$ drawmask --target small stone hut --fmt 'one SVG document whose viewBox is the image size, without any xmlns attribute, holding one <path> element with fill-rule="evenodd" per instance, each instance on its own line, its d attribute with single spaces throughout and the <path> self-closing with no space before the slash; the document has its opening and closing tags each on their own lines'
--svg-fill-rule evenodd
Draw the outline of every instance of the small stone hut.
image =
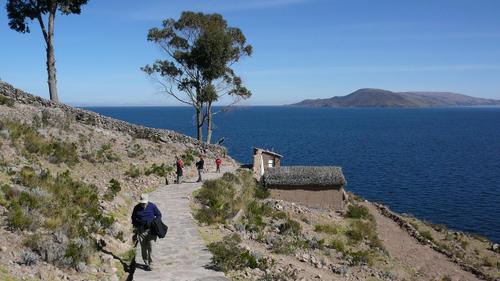
<svg viewBox="0 0 500 281">
<path fill-rule="evenodd" d="M 270 190 L 272 198 L 300 203 L 313 208 L 328 209 L 332 209 L 336 211 L 344 211 L 347 200 L 347 195 L 344 190 L 344 186 L 346 182 L 341 168 L 333 166 L 287 166 L 283 167 L 268 168 L 262 178 L 264 184 Z"/>
<path fill-rule="evenodd" d="M 253 157 L 253 170 L 256 177 L 259 178 L 270 168 L 281 167 L 281 159 L 283 156 L 277 153 L 259 148 L 254 148 Z"/>
</svg>

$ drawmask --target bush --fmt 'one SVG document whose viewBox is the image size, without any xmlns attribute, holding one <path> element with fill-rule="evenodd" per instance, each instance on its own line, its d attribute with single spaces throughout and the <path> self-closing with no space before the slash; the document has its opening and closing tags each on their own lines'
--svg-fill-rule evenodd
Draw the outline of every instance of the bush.
<svg viewBox="0 0 500 281">
<path fill-rule="evenodd" d="M 236 190 L 232 184 L 226 181 L 219 179 L 214 180 L 208 180 L 204 182 L 202 187 L 194 197 L 203 205 L 203 208 L 196 211 L 195 218 L 200 222 L 209 224 L 218 223 L 223 223 L 228 218 L 234 215 L 238 211 L 234 208 L 236 203 L 235 198 Z"/>
<path fill-rule="evenodd" d="M 9 207 L 9 211 L 7 216 L 7 220 L 9 224 L 10 227 L 14 229 L 24 230 L 29 228 L 33 222 L 29 214 L 23 210 L 22 206 L 17 202 L 13 202 Z"/>
<path fill-rule="evenodd" d="M 264 221 L 264 217 L 268 216 L 272 214 L 274 210 L 270 207 L 255 200 L 253 200 L 249 203 L 248 203 L 245 209 L 245 214 L 246 226 L 247 230 L 262 230 L 265 225 Z"/>
<path fill-rule="evenodd" d="M 354 221 L 351 225 L 351 229 L 347 230 L 346 234 L 350 241 L 355 244 L 363 240 L 363 239 L 367 239 L 370 244 L 370 246 L 375 247 L 379 247 L 381 243 L 376 232 L 376 226 L 374 222 L 370 221 Z"/>
<path fill-rule="evenodd" d="M 140 156 L 144 154 L 144 150 L 142 148 L 139 144 L 136 143 L 132 145 L 128 147 L 127 148 L 127 156 L 130 158 L 134 158 Z"/>
<path fill-rule="evenodd" d="M 247 250 L 240 247 L 239 244 L 241 241 L 240 237 L 236 234 L 226 237 L 221 241 L 212 243 L 207 246 L 210 252 L 213 254 L 212 259 L 212 263 L 215 268 L 222 271 L 227 272 L 233 270 L 241 270 L 248 267 L 251 268 L 255 268 L 259 267 L 259 263 L 255 257 Z"/>
<path fill-rule="evenodd" d="M 145 175 L 148 176 L 152 174 L 154 174 L 160 177 L 165 177 L 170 173 L 172 173 L 174 169 L 172 166 L 168 166 L 164 164 L 164 163 L 160 165 L 155 165 L 157 164 L 153 163 L 152 166 L 144 171 Z"/>
<path fill-rule="evenodd" d="M 232 183 L 238 184 L 240 183 L 240 179 L 234 174 L 230 172 L 225 172 L 221 178 L 223 180 Z"/>
<path fill-rule="evenodd" d="M 421 231 L 420 234 L 421 236 L 430 241 L 434 241 L 434 240 L 431 233 L 429 232 L 431 231 L 426 230 L 425 231 Z"/>
<path fill-rule="evenodd" d="M 369 219 L 371 218 L 371 214 L 370 214 L 368 209 L 364 206 L 356 205 L 349 205 L 346 215 L 348 218 L 359 219 Z"/>
<path fill-rule="evenodd" d="M 121 190 L 121 185 L 119 181 L 113 178 L 113 179 L 110 180 L 106 194 L 104 195 L 104 199 L 108 200 L 109 201 L 114 199 L 117 193 L 118 194 Z"/>
<path fill-rule="evenodd" d="M 314 227 L 314 231 L 317 232 L 325 233 L 330 234 L 336 234 L 338 231 L 337 227 L 332 225 L 326 224 L 316 224 Z"/>
<path fill-rule="evenodd" d="M 352 261 L 354 265 L 372 265 L 373 263 L 373 254 L 371 251 L 367 251 L 361 250 L 363 251 L 353 252 L 352 252 L 348 254 L 352 257 Z"/>
<path fill-rule="evenodd" d="M 329 243 L 328 247 L 334 249 L 339 252 L 344 254 L 346 253 L 346 249 L 345 245 L 343 241 L 338 239 L 334 239 Z"/>
<path fill-rule="evenodd" d="M 118 155 L 112 150 L 112 148 L 111 144 L 107 143 L 105 145 L 104 143 L 96 153 L 96 160 L 101 163 L 119 161 L 120 159 Z"/>
<path fill-rule="evenodd" d="M 309 245 L 308 241 L 304 240 L 297 236 L 281 236 L 274 241 L 272 247 L 271 246 L 271 251 L 278 254 L 288 255 L 292 255 L 295 253 L 297 249 L 304 248 L 304 249 L 309 247 Z"/>
<path fill-rule="evenodd" d="M 301 232 L 301 228 L 300 223 L 296 221 L 291 219 L 287 219 L 284 223 L 279 226 L 279 228 L 280 234 L 287 235 L 299 235 Z"/>
<path fill-rule="evenodd" d="M 197 154 L 194 150 L 190 149 L 187 149 L 181 157 L 182 160 L 185 166 L 189 166 L 193 163 L 195 159 L 195 155 Z"/>
<path fill-rule="evenodd" d="M 130 177 L 132 178 L 136 178 L 142 175 L 142 173 L 141 169 L 134 165 L 130 164 L 129 168 L 125 173 L 125 175 Z"/>
<path fill-rule="evenodd" d="M 260 184 L 257 184 L 255 188 L 255 194 L 254 194 L 256 198 L 261 199 L 265 199 L 269 197 L 270 195 L 270 191 L 264 186 Z"/>
<path fill-rule="evenodd" d="M 10 98 L 3 95 L 0 95 L 0 105 L 5 105 L 9 107 L 13 107 L 15 103 L 13 99 Z"/>
</svg>

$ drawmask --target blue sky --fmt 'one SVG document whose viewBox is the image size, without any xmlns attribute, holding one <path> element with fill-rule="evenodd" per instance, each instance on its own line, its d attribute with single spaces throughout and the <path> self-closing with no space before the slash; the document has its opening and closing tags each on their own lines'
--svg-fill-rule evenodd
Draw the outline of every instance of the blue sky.
<svg viewBox="0 0 500 281">
<path fill-rule="evenodd" d="M 62 102 L 83 105 L 178 105 L 174 99 L 157 92 L 157 88 L 139 68 L 162 56 L 160 50 L 146 39 L 147 29 L 160 25 L 162 18 L 176 18 L 185 10 L 222 13 L 231 26 L 240 27 L 255 50 L 253 56 L 240 62 L 235 68 L 254 94 L 244 105 L 271 105 L 292 103 L 306 98 L 327 97 L 347 94 L 359 88 L 369 87 L 400 91 L 414 90 L 427 91 L 452 91 L 480 97 L 500 99 L 500 0 L 243 0 L 209 0 L 201 1 L 187 0 L 171 1 L 90 0 L 88 5 L 84 6 L 82 15 L 60 16 L 56 17 L 56 54 L 59 92 Z M 48 97 L 45 63 L 45 45 L 36 21 L 31 24 L 32 34 L 20 34 L 9 29 L 5 6 L 6 0 L 0 0 L 0 78 L 18 87 L 43 97 Z"/>
</svg>

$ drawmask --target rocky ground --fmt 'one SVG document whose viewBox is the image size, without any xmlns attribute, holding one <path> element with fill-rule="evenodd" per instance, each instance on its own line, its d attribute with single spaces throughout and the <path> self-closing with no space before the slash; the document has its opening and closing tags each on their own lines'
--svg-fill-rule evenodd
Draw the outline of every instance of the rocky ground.
<svg viewBox="0 0 500 281">
<path fill-rule="evenodd" d="M 200 231 L 207 244 L 214 254 L 214 267 L 224 271 L 232 280 L 454 280 L 458 281 L 487 280 L 500 280 L 500 254 L 492 250 L 493 244 L 486 240 L 479 239 L 465 233 L 448 230 L 441 227 L 439 231 L 435 230 L 430 225 L 411 217 L 392 213 L 404 222 L 408 221 L 418 227 L 412 229 L 415 235 L 425 234 L 422 241 L 417 240 L 411 233 L 392 218 L 385 216 L 381 209 L 391 212 L 384 207 L 359 199 L 351 201 L 351 206 L 345 215 L 332 211 L 314 209 L 291 202 L 281 201 L 268 198 L 262 199 L 247 196 L 246 199 L 237 199 L 238 211 L 229 212 L 226 219 L 215 222 L 200 218 Z M 459 246 L 463 253 L 457 263 L 457 257 L 444 255 L 440 250 L 446 242 Z M 209 208 L 198 195 L 193 198 L 194 213 Z M 235 198 L 242 197 L 247 182 L 241 179 L 239 183 L 233 183 L 237 191 Z M 246 260 L 235 260 L 231 258 L 231 251 L 242 256 L 249 255 L 253 257 Z M 235 235 L 239 237 L 233 244 L 229 242 Z M 232 245 L 228 248 L 224 248 L 220 242 Z M 433 243 L 437 248 L 432 248 L 428 239 L 432 239 Z M 433 229 L 427 234 L 427 229 Z"/>
<path fill-rule="evenodd" d="M 131 209 L 140 193 L 151 191 L 168 181 L 173 183 L 175 156 L 183 157 L 186 164 L 185 177 L 195 177 L 194 160 L 200 154 L 205 156 L 207 169 L 213 169 L 215 156 L 225 157 L 225 151 L 220 147 L 199 146 L 190 138 L 172 133 L 140 128 L 83 111 L 38 100 L 1 83 L 0 91 L 0 237 L 0 280 L 120 280 L 126 276 L 121 261 L 129 262 L 133 255 L 130 220 Z M 75 229 L 67 220 L 74 220 L 81 228 Z M 227 166 L 235 162 L 229 158 L 222 158 Z M 105 241 L 106 247 L 101 249 L 96 241 Z M 52 206 L 59 206 L 59 210 L 54 210 Z M 80 207 L 71 208 L 73 204 Z"/>
</svg>

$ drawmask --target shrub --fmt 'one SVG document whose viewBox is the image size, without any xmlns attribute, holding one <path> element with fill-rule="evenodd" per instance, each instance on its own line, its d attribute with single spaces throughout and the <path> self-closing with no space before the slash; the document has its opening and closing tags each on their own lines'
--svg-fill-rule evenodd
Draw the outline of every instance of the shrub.
<svg viewBox="0 0 500 281">
<path fill-rule="evenodd" d="M 301 232 L 301 228 L 300 223 L 296 221 L 291 219 L 287 219 L 284 223 L 279 226 L 280 234 L 289 235 L 299 235 Z"/>
<path fill-rule="evenodd" d="M 96 158 L 98 162 L 102 163 L 119 161 L 120 159 L 118 155 L 112 150 L 112 148 L 111 144 L 107 143 L 105 145 L 104 143 L 96 153 Z"/>
<path fill-rule="evenodd" d="M 29 228 L 33 222 L 30 216 L 23 209 L 21 205 L 17 202 L 13 202 L 9 207 L 9 211 L 7 217 L 8 222 L 10 227 L 14 229 L 24 230 Z"/>
<path fill-rule="evenodd" d="M 362 251 L 352 252 L 348 254 L 352 257 L 352 261 L 354 265 L 372 265 L 373 263 L 373 254 L 371 251 L 367 251 L 363 250 Z"/>
<path fill-rule="evenodd" d="M 107 201 L 113 200 L 117 193 L 118 194 L 121 190 L 121 185 L 119 181 L 113 178 L 112 178 L 108 184 L 108 188 L 107 191 L 104 196 L 104 199 L 109 200 Z"/>
<path fill-rule="evenodd" d="M 140 156 L 144 154 L 144 150 L 142 148 L 139 144 L 136 143 L 131 146 L 127 147 L 127 156 L 130 158 L 134 158 Z"/>
<path fill-rule="evenodd" d="M 429 232 L 431 231 L 426 230 L 425 231 L 421 231 L 420 234 L 421 236 L 430 241 L 434 241 L 434 240 L 431 233 Z"/>
<path fill-rule="evenodd" d="M 196 211 L 195 217 L 198 221 L 209 224 L 218 223 L 223 223 L 228 218 L 235 214 L 237 210 L 235 208 L 235 195 L 236 191 L 234 187 L 231 183 L 220 179 L 210 180 L 204 182 L 202 187 L 196 195 L 195 197 L 203 206 L 203 208 Z"/>
<path fill-rule="evenodd" d="M 325 233 L 330 234 L 336 234 L 338 231 L 337 227 L 332 225 L 326 224 L 316 224 L 314 227 L 314 231 L 317 232 Z"/>
<path fill-rule="evenodd" d="M 364 221 L 358 220 L 351 223 L 351 228 L 345 233 L 351 242 L 355 244 L 361 241 L 366 238 L 370 243 L 371 246 L 376 247 L 380 246 L 380 242 L 377 235 L 376 230 L 376 226 L 374 222 L 370 221 Z"/>
<path fill-rule="evenodd" d="M 359 219 L 369 219 L 371 218 L 371 214 L 370 214 L 368 209 L 364 206 L 356 205 L 349 205 L 346 215 L 348 218 Z"/>
<path fill-rule="evenodd" d="M 212 254 L 212 263 L 215 268 L 222 271 L 227 272 L 231 270 L 240 270 L 248 267 L 251 268 L 256 268 L 260 265 L 257 260 L 249 251 L 242 248 L 238 245 L 241 241 L 240 237 L 236 234 L 232 235 L 224 238 L 222 241 L 209 244 L 207 247 Z"/>
<path fill-rule="evenodd" d="M 346 253 L 346 249 L 345 245 L 343 241 L 338 239 L 334 239 L 329 243 L 328 247 L 334 249 L 339 252 L 344 254 Z"/>
<path fill-rule="evenodd" d="M 76 144 L 72 143 L 53 141 L 51 141 L 45 148 L 44 153 L 49 157 L 49 161 L 54 164 L 65 163 L 71 166 L 79 162 Z"/>
<path fill-rule="evenodd" d="M 160 177 L 164 177 L 168 175 L 169 173 L 173 172 L 174 168 L 172 166 L 168 166 L 164 164 L 164 163 L 160 165 L 155 165 L 157 164 L 153 163 L 152 166 L 144 171 L 145 175 L 150 176 L 148 175 L 154 174 Z"/>
<path fill-rule="evenodd" d="M 270 196 L 270 192 L 267 187 L 264 186 L 260 184 L 257 184 L 255 188 L 255 194 L 254 194 L 256 198 L 261 199 L 265 199 L 269 197 Z"/>
<path fill-rule="evenodd" d="M 234 174 L 230 172 L 225 172 L 221 178 L 226 181 L 229 182 L 233 183 L 238 184 L 240 183 L 240 179 Z"/>
<path fill-rule="evenodd" d="M 125 173 L 125 175 L 130 177 L 132 178 L 136 178 L 142 175 L 142 173 L 141 169 L 134 165 L 130 164 L 129 168 Z"/>
<path fill-rule="evenodd" d="M 35 253 L 31 251 L 25 251 L 21 253 L 20 259 L 21 257 L 20 264 L 24 265 L 29 266 L 35 265 L 39 259 L 39 256 Z"/>
<path fill-rule="evenodd" d="M 307 248 L 310 246 L 309 245 L 308 241 L 304 240 L 297 236 L 281 236 L 276 239 L 273 243 L 272 248 L 271 246 L 271 251 L 278 254 L 288 255 L 292 255 L 295 253 L 297 249 L 303 248 Z"/>
<path fill-rule="evenodd" d="M 10 98 L 3 95 L 0 95 L 0 105 L 5 105 L 9 107 L 13 107 L 15 102 L 14 101 L 14 100 Z"/>
<path fill-rule="evenodd" d="M 272 214 L 274 210 L 270 207 L 255 200 L 253 200 L 249 203 L 248 203 L 245 209 L 245 214 L 246 226 L 247 230 L 261 230 L 265 225 L 264 221 L 264 217 L 268 216 Z"/>
<path fill-rule="evenodd" d="M 195 155 L 197 154 L 194 150 L 190 149 L 187 149 L 181 156 L 181 158 L 185 166 L 189 166 L 193 163 L 195 159 Z"/>
</svg>

